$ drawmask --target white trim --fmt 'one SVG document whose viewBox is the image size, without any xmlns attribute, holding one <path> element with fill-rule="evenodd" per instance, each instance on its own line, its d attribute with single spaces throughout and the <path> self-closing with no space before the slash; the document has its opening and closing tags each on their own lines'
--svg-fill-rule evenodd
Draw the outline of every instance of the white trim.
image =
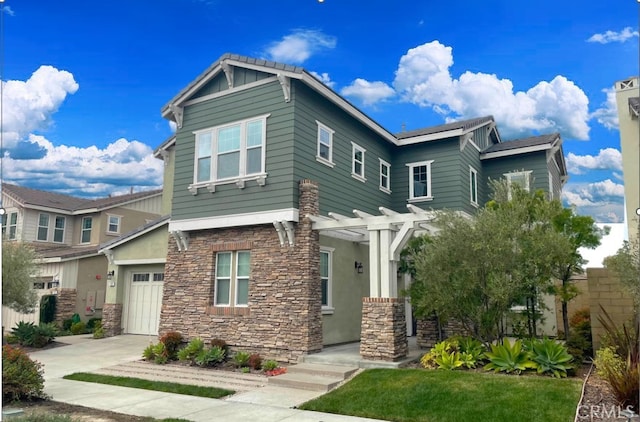
<svg viewBox="0 0 640 422">
<path fill-rule="evenodd" d="M 122 219 L 123 217 L 122 215 L 112 214 L 107 213 L 107 222 L 106 233 L 111 235 L 115 234 L 116 235 L 120 234 L 121 230 Z M 110 229 L 111 223 L 110 221 L 111 217 L 117 218 L 117 230 L 115 231 L 111 231 Z"/>
<path fill-rule="evenodd" d="M 429 201 L 433 199 L 432 190 L 431 183 L 432 185 L 432 178 L 431 165 L 435 160 L 428 160 L 424 161 L 409 163 L 406 164 L 409 170 L 409 195 L 408 202 L 416 202 Z M 420 166 L 427 166 L 427 192 L 426 196 L 415 196 L 413 180 L 413 169 Z"/>
<path fill-rule="evenodd" d="M 174 231 L 191 231 L 218 228 L 240 226 L 267 224 L 272 225 L 274 221 L 288 221 L 299 222 L 299 211 L 295 208 L 289 208 L 283 209 L 267 211 L 226 215 L 219 216 L 169 221 L 169 232 Z"/>
<path fill-rule="evenodd" d="M 38 242 L 48 242 L 49 240 L 49 233 L 51 217 L 50 213 L 39 212 L 41 213 L 38 213 L 38 222 L 36 226 L 36 239 L 34 239 Z M 42 216 L 46 216 L 47 220 L 47 225 L 45 226 L 41 226 L 40 223 L 40 217 Z M 41 228 L 46 230 L 46 232 L 45 239 L 40 239 L 39 237 Z"/>
<path fill-rule="evenodd" d="M 333 157 L 334 143 L 333 139 L 335 131 L 326 125 L 317 120 L 316 119 L 317 127 L 317 139 L 316 160 L 321 163 L 333 168 L 336 165 L 333 161 Z M 323 130 L 329 133 L 329 158 L 322 157 L 320 153 L 321 139 L 320 135 L 322 130 Z"/>
<path fill-rule="evenodd" d="M 464 129 L 460 128 L 451 130 L 438 132 L 406 138 L 397 140 L 396 145 L 401 146 L 408 145 L 430 141 L 439 140 L 447 138 L 459 136 L 472 132 L 477 129 L 486 125 L 492 123 L 492 121 L 486 121 L 470 128 Z"/>
<path fill-rule="evenodd" d="M 473 167 L 469 166 L 470 200 L 471 204 L 475 207 L 479 207 L 478 198 L 478 174 L 477 170 Z M 473 200 L 475 195 L 475 201 Z M 475 184 L 473 183 L 475 180 Z"/>
<path fill-rule="evenodd" d="M 552 144 L 545 144 L 541 145 L 510 149 L 502 151 L 490 152 L 481 154 L 480 159 L 482 160 L 523 154 L 533 152 L 543 151 L 548 150 L 552 148 Z"/>
<path fill-rule="evenodd" d="M 332 298 L 333 288 L 332 286 L 333 282 L 333 255 L 335 248 L 320 246 L 320 253 L 326 253 L 328 256 L 328 265 L 327 288 L 327 305 L 322 305 L 322 314 L 328 314 L 333 313 L 333 302 Z"/>
<path fill-rule="evenodd" d="M 136 265 L 159 264 L 166 264 L 166 258 L 149 258 L 147 259 L 125 259 L 119 260 L 117 259 L 113 261 L 113 265 L 123 266 Z"/>
<path fill-rule="evenodd" d="M 390 190 L 391 182 L 391 164 L 381 158 L 379 158 L 379 190 L 380 190 L 388 194 L 391 194 L 391 188 Z M 386 176 L 387 180 L 387 184 L 388 186 L 386 187 L 382 185 L 382 176 L 383 178 L 382 170 L 382 166 L 385 166 L 387 169 L 387 174 Z"/>
<path fill-rule="evenodd" d="M 123 244 L 133 240 L 162 226 L 168 224 L 168 219 L 165 219 L 153 225 L 146 228 L 146 229 L 136 233 L 133 235 L 121 238 L 118 240 L 108 244 L 108 246 L 103 247 L 97 252 L 104 253 Z"/>
<path fill-rule="evenodd" d="M 511 200 L 511 189 L 510 187 L 512 183 L 512 178 L 516 176 L 525 176 L 524 180 L 526 185 L 522 187 L 529 193 L 531 189 L 531 174 L 534 172 L 531 170 L 524 170 L 520 171 L 515 171 L 502 174 L 507 180 L 509 186 L 508 195 L 508 199 Z"/>
<path fill-rule="evenodd" d="M 79 244 L 82 245 L 86 245 L 91 243 L 91 238 L 93 233 L 94 227 L 93 223 L 94 217 L 92 216 L 83 216 L 81 220 L 80 231 L 80 235 Z M 84 222 L 87 218 L 91 220 L 91 226 L 88 230 L 84 228 Z M 85 231 L 86 230 L 90 231 L 89 232 L 89 239 L 87 242 L 83 242 L 83 235 Z"/>
<path fill-rule="evenodd" d="M 71 257 L 57 257 L 37 259 L 36 262 L 39 264 L 47 264 L 54 263 L 65 262 L 83 259 L 102 255 L 96 252 L 92 252 L 85 255 L 79 255 Z"/>
<path fill-rule="evenodd" d="M 351 173 L 352 177 L 364 183 L 367 180 L 365 176 L 366 149 L 363 148 L 357 144 L 351 141 L 352 147 L 352 155 L 351 153 L 352 168 Z M 362 154 L 361 168 L 362 172 L 360 174 L 355 171 L 356 164 L 357 162 L 355 156 L 356 152 L 361 152 Z"/>
</svg>

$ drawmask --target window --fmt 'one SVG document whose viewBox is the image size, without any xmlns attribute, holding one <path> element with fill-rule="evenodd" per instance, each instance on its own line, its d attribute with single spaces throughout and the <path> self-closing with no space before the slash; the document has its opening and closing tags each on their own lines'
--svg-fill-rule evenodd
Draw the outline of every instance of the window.
<svg viewBox="0 0 640 422">
<path fill-rule="evenodd" d="M 109 215 L 108 218 L 108 223 L 107 232 L 110 233 L 119 233 L 120 231 L 120 225 L 121 217 L 119 216 Z"/>
<path fill-rule="evenodd" d="M 133 276 L 132 281 L 135 282 L 147 282 L 150 280 L 150 276 L 149 273 L 134 273 Z"/>
<path fill-rule="evenodd" d="M 2 216 L 2 233 L 3 237 L 7 235 L 7 221 L 8 223 L 8 239 L 12 240 L 16 239 L 17 219 L 17 212 L 11 212 L 13 213 L 6 214 Z"/>
<path fill-rule="evenodd" d="M 333 137 L 334 131 L 316 120 L 318 126 L 317 139 L 317 153 L 316 158 L 318 161 L 331 167 L 334 167 L 335 163 L 334 165 L 332 158 L 333 148 Z"/>
<path fill-rule="evenodd" d="M 323 313 L 330 313 L 333 311 L 332 304 L 332 259 L 333 249 L 327 248 L 321 248 L 320 253 L 320 267 L 321 289 L 321 302 Z"/>
<path fill-rule="evenodd" d="M 81 238 L 80 243 L 89 243 L 91 240 L 92 218 L 90 217 L 84 217 L 82 220 L 81 234 Z"/>
<path fill-rule="evenodd" d="M 433 199 L 431 189 L 431 166 L 433 160 L 407 164 L 409 168 L 409 200 L 429 200 Z"/>
<path fill-rule="evenodd" d="M 470 167 L 470 200 L 472 205 L 477 206 L 478 206 L 478 192 L 477 171 L 472 167 Z"/>
<path fill-rule="evenodd" d="M 357 179 L 363 182 L 366 182 L 365 173 L 365 156 L 366 150 L 356 144 L 352 142 L 352 176 Z"/>
<path fill-rule="evenodd" d="M 249 297 L 250 251 L 239 251 L 237 252 L 219 252 L 216 256 L 215 285 L 215 306 L 247 306 Z"/>
<path fill-rule="evenodd" d="M 55 219 L 54 232 L 54 236 L 53 241 L 57 243 L 63 243 L 64 241 L 64 232 L 66 220 L 65 217 L 61 216 L 56 216 Z"/>
<path fill-rule="evenodd" d="M 266 135 L 266 119 L 268 115 L 259 117 L 195 132 L 196 138 L 195 170 L 194 179 L 194 184 L 210 182 L 232 182 L 250 176 L 263 175 L 265 166 L 264 150 Z"/>
<path fill-rule="evenodd" d="M 387 193 L 391 193 L 390 186 L 390 164 L 382 159 L 379 159 L 380 163 L 380 172 L 379 189 Z"/>
<path fill-rule="evenodd" d="M 513 184 L 516 184 L 526 191 L 530 191 L 530 187 L 531 175 L 532 171 L 521 171 L 517 172 L 512 172 L 504 174 L 509 184 L 509 190 L 508 195 L 511 200 L 511 190 L 510 186 Z"/>
<path fill-rule="evenodd" d="M 39 216 L 37 234 L 37 240 L 40 241 L 47 241 L 48 239 L 49 218 L 49 214 L 41 213 Z"/>
</svg>

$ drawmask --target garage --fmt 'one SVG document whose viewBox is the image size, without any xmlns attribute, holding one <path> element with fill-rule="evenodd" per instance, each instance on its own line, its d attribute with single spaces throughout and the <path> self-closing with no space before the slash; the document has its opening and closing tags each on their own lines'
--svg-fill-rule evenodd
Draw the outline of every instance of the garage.
<svg viewBox="0 0 640 422">
<path fill-rule="evenodd" d="M 128 274 L 128 279 L 123 317 L 124 332 L 130 334 L 157 335 L 162 302 L 164 273 L 159 272 L 133 271 Z"/>
</svg>

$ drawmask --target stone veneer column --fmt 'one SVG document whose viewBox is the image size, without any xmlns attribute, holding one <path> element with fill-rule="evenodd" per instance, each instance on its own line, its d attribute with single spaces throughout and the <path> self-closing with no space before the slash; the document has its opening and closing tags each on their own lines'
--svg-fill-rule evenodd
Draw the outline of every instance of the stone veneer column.
<svg viewBox="0 0 640 422">
<path fill-rule="evenodd" d="M 59 288 L 56 301 L 56 308 L 54 320 L 61 325 L 65 319 L 70 319 L 76 311 L 76 307 L 77 293 L 76 289 L 66 288 Z"/>
<path fill-rule="evenodd" d="M 433 347 L 440 339 L 437 320 L 436 317 L 430 317 L 428 318 L 421 318 L 417 320 L 417 331 L 416 335 L 417 339 L 417 343 L 420 348 L 428 349 Z"/>
<path fill-rule="evenodd" d="M 363 301 L 360 352 L 363 359 L 373 360 L 396 361 L 408 355 L 408 344 L 406 335 L 405 302 L 404 298 L 380 298 L 364 297 Z"/>
<path fill-rule="evenodd" d="M 102 311 L 102 325 L 104 332 L 105 336 L 108 337 L 119 335 L 122 333 L 122 317 L 123 305 L 114 303 L 104 303 Z"/>
</svg>

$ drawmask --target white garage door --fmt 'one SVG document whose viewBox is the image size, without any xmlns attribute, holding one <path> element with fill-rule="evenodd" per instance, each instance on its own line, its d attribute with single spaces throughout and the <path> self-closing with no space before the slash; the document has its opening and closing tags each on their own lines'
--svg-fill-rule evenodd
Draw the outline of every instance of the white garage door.
<svg viewBox="0 0 640 422">
<path fill-rule="evenodd" d="M 133 272 L 131 276 L 128 286 L 127 308 L 125 312 L 125 332 L 132 334 L 140 334 L 157 335 L 158 331 L 160 313 L 162 301 L 164 272 Z"/>
</svg>

